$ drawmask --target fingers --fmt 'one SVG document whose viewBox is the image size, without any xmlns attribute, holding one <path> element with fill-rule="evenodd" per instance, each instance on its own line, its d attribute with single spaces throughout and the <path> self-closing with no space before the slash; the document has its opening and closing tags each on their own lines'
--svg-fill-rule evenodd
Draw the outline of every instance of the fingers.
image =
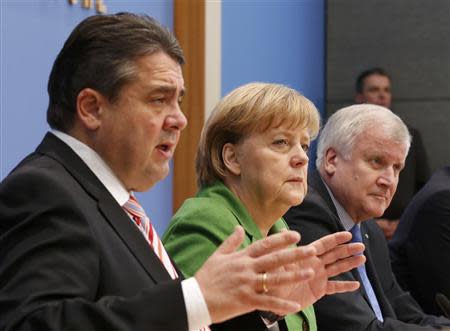
<svg viewBox="0 0 450 331">
<path fill-rule="evenodd" d="M 347 231 L 340 231 L 342 232 L 338 232 L 331 234 L 327 235 L 315 241 L 307 246 L 311 245 L 315 247 L 318 255 L 321 255 L 333 249 L 337 246 L 344 243 L 348 242 L 351 238 L 351 233 Z"/>
<path fill-rule="evenodd" d="M 327 285 L 326 294 L 328 295 L 338 293 L 348 292 L 357 290 L 360 286 L 360 283 L 356 281 L 328 281 Z"/>
<path fill-rule="evenodd" d="M 276 272 L 265 272 L 266 276 L 264 281 L 262 275 L 265 273 L 258 274 L 260 275 L 259 285 L 255 288 L 259 288 L 262 290 L 257 290 L 257 292 L 263 293 L 265 292 L 262 285 L 264 282 L 265 286 L 269 293 L 273 293 L 273 291 L 280 287 L 284 287 L 289 284 L 296 284 L 300 282 L 305 282 L 313 278 L 315 274 L 314 270 L 311 268 L 296 268 L 288 271 L 284 270 Z"/>
<path fill-rule="evenodd" d="M 338 260 L 338 261 L 326 267 L 327 275 L 328 277 L 332 277 L 351 270 L 355 268 L 364 263 L 366 259 L 364 255 L 357 255 L 342 260 Z"/>
<path fill-rule="evenodd" d="M 298 262 L 315 255 L 316 251 L 314 247 L 310 246 L 301 246 L 299 247 L 294 247 L 276 251 L 265 255 L 261 256 L 254 260 L 254 264 L 256 272 L 264 272 L 268 271 L 273 270 L 280 267 L 292 264 L 296 264 Z"/>
<path fill-rule="evenodd" d="M 347 244 L 342 244 L 327 252 L 319 256 L 323 263 L 326 265 L 333 263 L 338 260 L 353 256 L 354 255 L 362 254 L 365 248 L 364 244 L 360 243 L 351 243 Z"/>
<path fill-rule="evenodd" d="M 226 254 L 234 252 L 242 243 L 244 239 L 244 231 L 242 227 L 241 226 L 237 226 L 232 234 L 217 248 L 216 253 L 219 253 Z"/>
<path fill-rule="evenodd" d="M 258 257 L 269 253 L 278 250 L 288 247 L 295 244 L 300 240 L 300 236 L 297 232 L 293 231 L 282 231 L 282 232 L 269 236 L 252 244 L 253 245 L 248 246 L 246 250 L 249 256 L 254 257 Z"/>
</svg>

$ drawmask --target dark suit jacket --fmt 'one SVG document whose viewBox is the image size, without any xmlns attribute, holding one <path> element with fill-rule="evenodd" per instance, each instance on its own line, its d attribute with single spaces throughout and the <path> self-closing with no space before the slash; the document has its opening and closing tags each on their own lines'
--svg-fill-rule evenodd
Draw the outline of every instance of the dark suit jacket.
<svg viewBox="0 0 450 331">
<path fill-rule="evenodd" d="M 384 323 L 379 323 L 371 307 L 363 287 L 354 292 L 325 296 L 314 304 L 319 330 L 347 331 L 380 330 L 428 330 L 433 326 L 450 326 L 450 321 L 444 318 L 425 315 L 411 296 L 400 288 L 395 279 L 391 270 L 387 246 L 383 234 L 376 224 L 372 220 L 361 223 L 361 229 L 363 240 L 366 246 L 365 255 L 367 259 L 366 264 L 367 273 L 378 299 L 384 318 Z M 285 216 L 286 220 L 291 228 L 302 234 L 301 244 L 306 244 L 331 233 L 344 230 L 332 201 L 318 173 L 314 172 L 309 177 L 308 193 L 301 205 L 291 208 Z M 337 277 L 342 280 L 360 280 L 358 272 L 354 269 Z"/>
<path fill-rule="evenodd" d="M 450 167 L 446 167 L 437 171 L 426 185 L 418 192 L 405 211 L 395 234 L 389 245 L 391 250 L 392 266 L 400 285 L 406 290 L 410 291 L 412 295 L 426 312 L 437 314 L 441 312 L 435 301 L 435 296 L 438 291 L 450 297 L 450 275 L 449 271 L 450 261 Z"/>
<path fill-rule="evenodd" d="M 187 330 L 187 316 L 180 281 L 171 279 L 160 261 L 137 228 L 103 185 L 84 163 L 67 145 L 51 134 L 47 134 L 37 150 L 20 163 L 0 185 L 0 330 L 122 330 L 136 331 L 163 330 Z M 244 317 L 249 320 L 255 314 Z"/>
</svg>

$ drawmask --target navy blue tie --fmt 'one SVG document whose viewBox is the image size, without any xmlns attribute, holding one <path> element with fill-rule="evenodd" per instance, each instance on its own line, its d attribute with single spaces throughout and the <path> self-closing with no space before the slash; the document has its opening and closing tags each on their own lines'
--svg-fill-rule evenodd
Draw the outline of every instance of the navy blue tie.
<svg viewBox="0 0 450 331">
<path fill-rule="evenodd" d="M 367 275 L 366 269 L 364 264 L 357 268 L 364 287 L 369 299 L 371 305 L 374 312 L 376 316 L 379 321 L 383 322 L 383 318 L 380 307 L 375 294 L 373 288 Z M 358 242 L 362 243 L 362 238 L 361 233 L 360 226 L 361 225 L 357 224 L 352 227 L 350 231 L 352 234 L 352 242 Z"/>
</svg>

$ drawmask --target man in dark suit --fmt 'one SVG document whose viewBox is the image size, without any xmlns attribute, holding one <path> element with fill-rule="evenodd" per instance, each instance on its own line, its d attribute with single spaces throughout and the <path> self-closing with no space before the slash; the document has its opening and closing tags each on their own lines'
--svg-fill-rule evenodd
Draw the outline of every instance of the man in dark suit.
<svg viewBox="0 0 450 331">
<path fill-rule="evenodd" d="M 304 249 L 292 249 L 291 245 L 299 240 L 298 234 L 292 231 L 272 236 L 245 249 L 236 251 L 244 239 L 243 228 L 238 228 L 205 263 L 194 277 L 183 280 L 165 251 L 147 216 L 133 196 L 133 191 L 145 191 L 168 174 L 170 161 L 181 132 L 188 122 L 178 106 L 185 90 L 181 67 L 184 61 L 182 50 L 173 35 L 149 17 L 123 13 L 89 17 L 78 25 L 69 37 L 54 63 L 48 84 L 49 100 L 47 119 L 52 129 L 34 152 L 22 161 L 0 184 L 0 330 L 194 330 L 250 312 L 254 312 L 231 321 L 230 329 L 246 330 L 246 321 L 257 320 L 262 330 L 272 323 L 274 313 L 281 315 L 299 310 L 302 302 L 289 300 L 290 294 L 298 282 L 307 281 L 318 289 L 317 296 L 355 288 L 355 282 L 339 283 L 328 281 L 333 272 L 347 270 L 355 260 L 348 245 L 339 245 L 351 237 L 342 233 Z M 343 263 L 339 260 L 343 253 L 349 258 Z M 323 272 L 314 274 L 313 264 Z M 285 266 L 289 266 L 289 273 L 283 272 Z M 329 273 L 327 265 L 336 270 Z M 257 309 L 268 312 L 257 313 Z"/>
<path fill-rule="evenodd" d="M 409 127 L 412 140 L 408 155 L 405 162 L 405 166 L 400 175 L 398 187 L 391 203 L 382 216 L 376 220 L 383 231 L 387 239 L 391 239 L 399 223 L 399 220 L 404 210 L 414 195 L 425 184 L 429 177 L 430 171 L 426 154 L 422 139 L 419 131 L 414 128 Z M 379 105 L 391 109 L 392 103 L 392 95 L 391 78 L 387 72 L 381 68 L 375 67 L 364 71 L 358 76 L 355 86 L 355 103 L 366 103 Z"/>
<path fill-rule="evenodd" d="M 437 171 L 422 189 L 416 195 L 406 209 L 402 217 L 398 228 L 389 244 L 393 270 L 402 288 L 410 292 L 426 313 L 441 314 L 442 312 L 436 301 L 436 294 L 441 293 L 450 298 L 450 276 L 448 270 L 450 262 L 450 167 L 447 166 Z"/>
<path fill-rule="evenodd" d="M 354 331 L 373 330 L 422 330 L 450 326 L 450 320 L 425 314 L 411 296 L 399 287 L 391 270 L 387 245 L 382 232 L 371 218 L 381 216 L 388 206 L 396 189 L 400 172 L 403 167 L 410 143 L 410 137 L 407 128 L 400 118 L 386 108 L 376 105 L 364 104 L 343 108 L 331 116 L 322 131 L 318 143 L 317 172 L 311 174 L 308 180 L 308 194 L 301 205 L 291 208 L 285 216 L 290 228 L 299 231 L 302 236 L 302 242 L 308 243 L 328 234 L 343 230 L 351 231 L 356 241 L 363 241 L 366 247 L 364 254 L 366 258 L 365 266 L 338 276 L 342 280 L 361 280 L 361 288 L 356 292 L 327 296 L 315 303 L 318 329 L 325 330 L 350 330 Z"/>
</svg>

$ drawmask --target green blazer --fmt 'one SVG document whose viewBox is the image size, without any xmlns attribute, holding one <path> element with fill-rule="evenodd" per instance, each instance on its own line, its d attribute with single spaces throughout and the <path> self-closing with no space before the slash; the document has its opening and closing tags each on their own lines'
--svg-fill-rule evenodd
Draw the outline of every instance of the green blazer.
<svg viewBox="0 0 450 331">
<path fill-rule="evenodd" d="M 263 238 L 259 229 L 242 203 L 222 182 L 218 182 L 200 190 L 196 197 L 187 199 L 173 217 L 163 237 L 164 246 L 173 260 L 186 277 L 193 276 L 206 260 L 217 248 L 234 230 L 237 225 L 241 225 L 245 231 L 245 238 L 242 248 L 247 246 L 256 241 Z M 309 306 L 300 313 L 286 316 L 285 321 L 289 331 L 305 330 L 317 331 L 316 322 L 313 306 Z M 270 230 L 269 234 L 277 233 L 288 227 L 281 217 Z"/>
</svg>

